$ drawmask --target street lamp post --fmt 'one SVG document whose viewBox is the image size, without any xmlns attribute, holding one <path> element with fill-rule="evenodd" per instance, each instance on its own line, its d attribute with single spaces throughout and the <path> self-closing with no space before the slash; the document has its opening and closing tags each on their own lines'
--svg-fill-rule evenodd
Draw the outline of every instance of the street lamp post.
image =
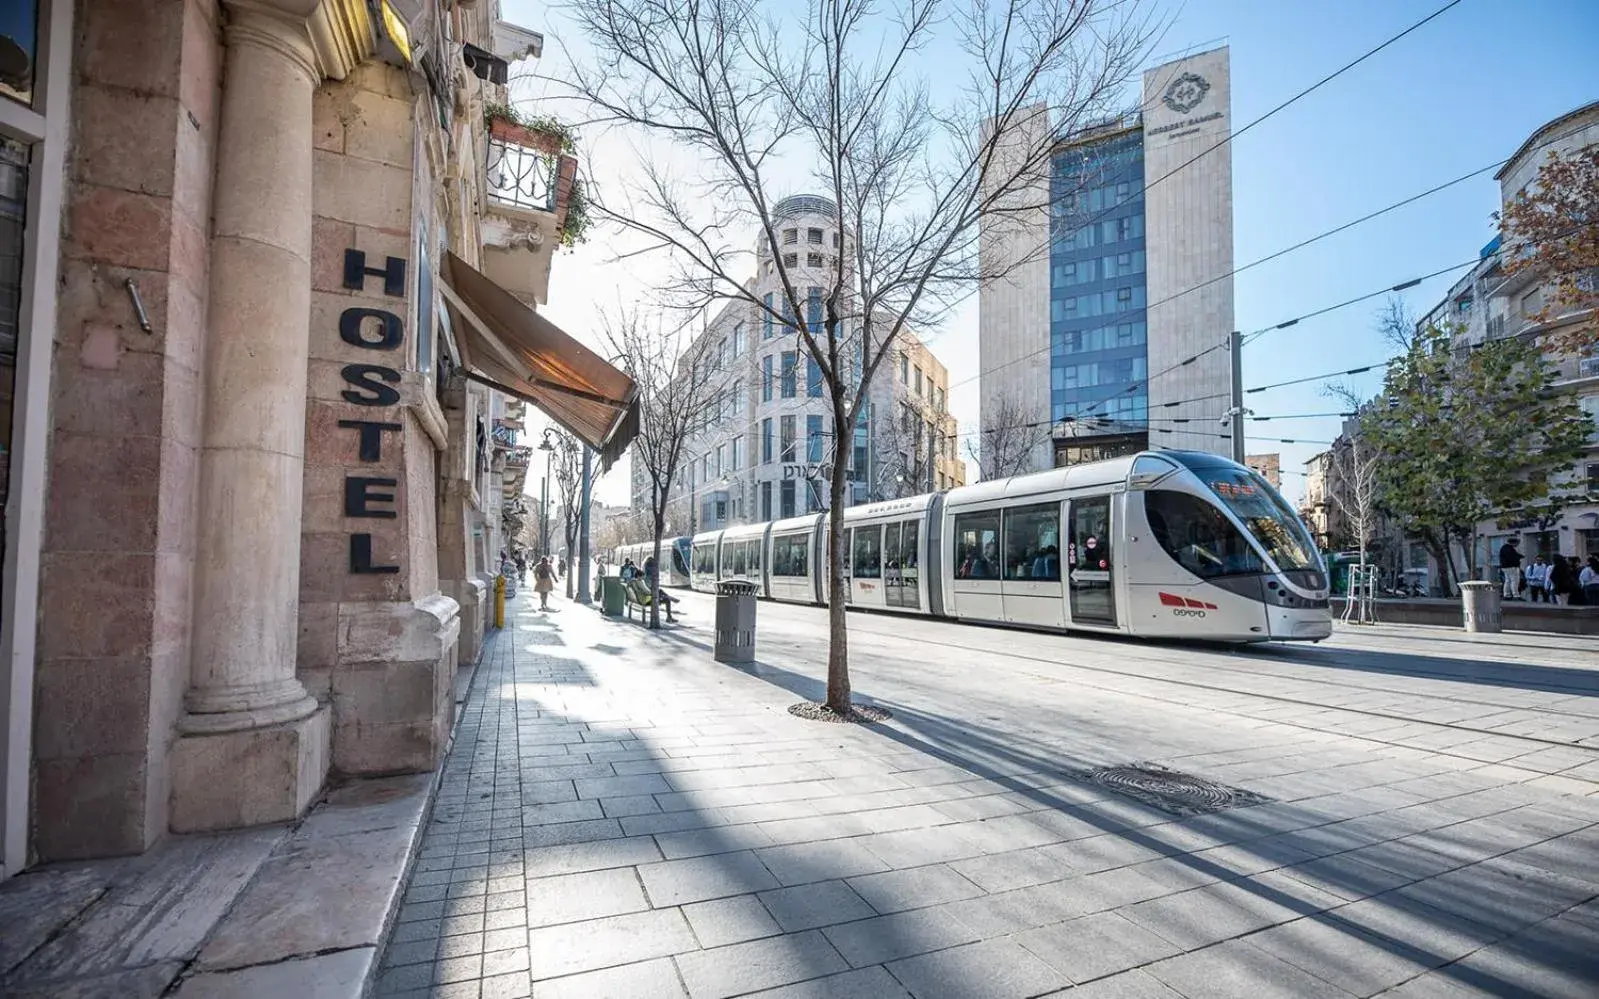
<svg viewBox="0 0 1599 999">
<path fill-rule="evenodd" d="M 592 599 L 590 591 L 590 510 L 592 479 L 592 450 L 584 445 L 583 452 L 580 519 L 578 583 L 576 599 L 579 604 L 590 604 Z"/>
<path fill-rule="evenodd" d="M 542 556 L 550 554 L 548 531 L 549 522 L 548 513 L 548 492 L 552 458 L 556 447 L 552 444 L 550 428 L 545 428 L 544 437 L 538 448 L 546 453 L 546 472 L 541 484 L 540 511 L 540 550 L 538 554 Z"/>
</svg>

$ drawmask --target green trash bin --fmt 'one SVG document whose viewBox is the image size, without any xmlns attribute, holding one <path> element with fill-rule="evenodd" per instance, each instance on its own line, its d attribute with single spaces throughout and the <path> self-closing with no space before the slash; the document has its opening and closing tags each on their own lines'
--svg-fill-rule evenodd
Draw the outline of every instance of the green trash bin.
<svg viewBox="0 0 1599 999">
<path fill-rule="evenodd" d="M 619 576 L 607 576 L 602 579 L 601 609 L 603 614 L 610 616 L 621 616 L 624 612 L 625 597 L 624 592 L 625 585 Z"/>
</svg>

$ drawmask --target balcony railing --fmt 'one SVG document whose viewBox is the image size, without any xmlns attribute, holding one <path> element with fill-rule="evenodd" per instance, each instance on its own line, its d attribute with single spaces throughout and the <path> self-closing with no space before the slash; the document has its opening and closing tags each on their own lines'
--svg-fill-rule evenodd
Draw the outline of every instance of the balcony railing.
<svg viewBox="0 0 1599 999">
<path fill-rule="evenodd" d="M 488 194 L 495 200 L 520 209 L 549 212 L 556 212 L 559 183 L 560 156 L 526 145 L 502 134 L 489 135 L 486 175 Z M 517 127 L 514 131 L 527 132 Z"/>
</svg>

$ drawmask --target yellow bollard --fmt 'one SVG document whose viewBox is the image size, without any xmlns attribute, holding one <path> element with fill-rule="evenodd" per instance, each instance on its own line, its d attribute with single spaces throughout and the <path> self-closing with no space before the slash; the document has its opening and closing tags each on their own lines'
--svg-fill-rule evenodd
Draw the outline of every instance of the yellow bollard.
<svg viewBox="0 0 1599 999">
<path fill-rule="evenodd" d="M 495 586 L 495 610 L 494 615 L 495 626 L 498 630 L 504 627 L 506 598 L 506 578 L 502 575 L 496 577 Z"/>
</svg>

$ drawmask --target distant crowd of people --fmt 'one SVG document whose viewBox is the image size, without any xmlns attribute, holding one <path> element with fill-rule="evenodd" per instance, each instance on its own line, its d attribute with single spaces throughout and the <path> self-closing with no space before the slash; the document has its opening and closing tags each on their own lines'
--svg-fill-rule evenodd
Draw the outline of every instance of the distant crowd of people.
<svg viewBox="0 0 1599 999">
<path fill-rule="evenodd" d="M 1576 556 L 1555 555 L 1547 557 L 1538 554 L 1524 569 L 1518 539 L 1511 538 L 1500 547 L 1498 558 L 1503 598 L 1507 600 L 1524 599 L 1534 603 L 1551 603 L 1559 605 L 1599 605 L 1599 554 L 1589 555 L 1585 563 Z"/>
</svg>

